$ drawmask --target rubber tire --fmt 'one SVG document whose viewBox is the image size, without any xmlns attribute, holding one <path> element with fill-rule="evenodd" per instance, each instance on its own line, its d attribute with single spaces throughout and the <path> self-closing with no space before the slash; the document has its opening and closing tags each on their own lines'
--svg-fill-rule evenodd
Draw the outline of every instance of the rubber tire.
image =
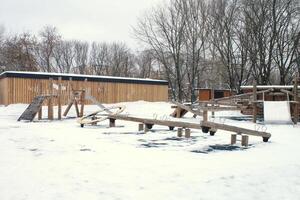
<svg viewBox="0 0 300 200">
<path fill-rule="evenodd" d="M 268 142 L 269 138 L 267 137 L 263 137 L 263 142 Z"/>
<path fill-rule="evenodd" d="M 202 132 L 204 133 L 208 133 L 210 128 L 208 127 L 202 127 Z"/>
<path fill-rule="evenodd" d="M 174 127 L 170 126 L 169 125 L 169 130 L 172 131 L 174 130 Z"/>
<path fill-rule="evenodd" d="M 147 129 L 151 130 L 153 128 L 153 124 L 146 124 Z"/>
<path fill-rule="evenodd" d="M 217 131 L 208 131 L 210 132 L 210 136 L 214 136 L 216 132 Z"/>
</svg>

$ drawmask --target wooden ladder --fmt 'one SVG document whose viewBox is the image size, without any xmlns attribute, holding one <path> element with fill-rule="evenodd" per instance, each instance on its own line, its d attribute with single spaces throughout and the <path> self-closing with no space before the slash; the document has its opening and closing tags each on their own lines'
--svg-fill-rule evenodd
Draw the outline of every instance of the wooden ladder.
<svg viewBox="0 0 300 200">
<path fill-rule="evenodd" d="M 24 120 L 33 121 L 34 118 L 41 108 L 43 104 L 44 100 L 48 98 L 48 96 L 36 96 L 31 103 L 22 114 L 19 118 L 18 121 Z"/>
</svg>

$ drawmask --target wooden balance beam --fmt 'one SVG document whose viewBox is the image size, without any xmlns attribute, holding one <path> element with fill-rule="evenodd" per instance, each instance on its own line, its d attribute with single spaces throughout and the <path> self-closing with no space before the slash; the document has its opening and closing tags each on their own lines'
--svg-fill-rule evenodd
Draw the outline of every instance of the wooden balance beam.
<svg viewBox="0 0 300 200">
<path fill-rule="evenodd" d="M 173 127 L 185 128 L 200 129 L 205 133 L 211 132 L 209 134 L 214 135 L 218 129 L 236 133 L 262 137 L 264 142 L 268 142 L 268 141 L 271 136 L 271 134 L 266 132 L 258 131 L 253 130 L 229 125 L 214 123 L 215 122 L 202 121 L 198 124 L 194 123 L 178 121 L 165 120 L 151 119 L 137 117 L 125 115 L 114 115 L 106 114 L 106 115 L 112 123 L 109 124 L 114 124 L 115 119 L 116 120 L 121 120 L 128 121 L 137 122 L 145 124 L 148 129 L 152 129 L 153 125 L 157 125 L 168 126 L 171 131 L 175 128 Z"/>
</svg>

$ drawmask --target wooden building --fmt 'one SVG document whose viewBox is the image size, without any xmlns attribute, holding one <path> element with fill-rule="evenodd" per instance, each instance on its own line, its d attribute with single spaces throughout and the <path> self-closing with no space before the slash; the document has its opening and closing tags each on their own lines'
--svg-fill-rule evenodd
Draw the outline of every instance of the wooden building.
<svg viewBox="0 0 300 200">
<path fill-rule="evenodd" d="M 3 72 L 0 76 L 0 104 L 5 105 L 20 103 L 31 103 L 34 97 L 38 95 L 56 94 L 58 91 L 58 85 L 61 89 L 61 100 L 62 104 L 67 104 L 72 95 L 72 90 L 85 90 L 86 93 L 96 98 L 100 103 L 112 103 L 134 101 L 140 100 L 151 101 L 168 101 L 168 82 L 163 80 L 129 78 L 118 77 L 68 74 L 47 73 L 31 72 Z M 92 103 L 88 101 L 85 103 Z"/>
<path fill-rule="evenodd" d="M 215 99 L 220 98 L 226 97 L 234 95 L 234 94 L 231 90 L 221 89 L 215 89 L 217 90 L 209 89 L 199 88 L 198 91 L 198 100 L 201 101 L 208 101 L 212 99 L 214 97 Z"/>
</svg>

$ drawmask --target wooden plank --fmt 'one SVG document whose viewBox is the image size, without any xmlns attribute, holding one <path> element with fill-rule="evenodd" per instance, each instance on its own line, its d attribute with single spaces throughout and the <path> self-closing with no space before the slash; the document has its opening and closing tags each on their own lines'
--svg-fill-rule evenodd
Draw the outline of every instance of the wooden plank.
<svg viewBox="0 0 300 200">
<path fill-rule="evenodd" d="M 208 127 L 214 130 L 219 130 L 217 129 L 228 131 L 230 132 L 241 133 L 249 135 L 258 136 L 266 138 L 270 138 L 271 134 L 266 132 L 262 132 L 253 130 L 229 125 L 214 123 L 215 122 L 202 121 L 198 124 L 187 122 L 178 121 L 164 120 L 150 119 L 131 116 L 125 115 L 112 115 L 106 114 L 103 116 L 107 116 L 110 118 L 121 120 L 129 121 L 138 122 L 146 124 L 153 124 L 171 127 L 180 127 L 196 129 L 202 129 L 202 127 Z"/>
</svg>

